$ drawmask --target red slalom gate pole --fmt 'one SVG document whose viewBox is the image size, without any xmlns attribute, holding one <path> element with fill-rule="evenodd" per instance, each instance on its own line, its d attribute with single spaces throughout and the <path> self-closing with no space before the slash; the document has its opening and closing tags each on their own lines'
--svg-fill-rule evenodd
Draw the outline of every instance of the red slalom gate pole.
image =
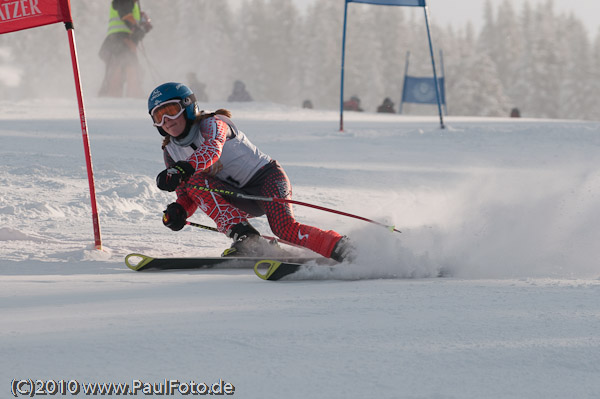
<svg viewBox="0 0 600 399">
<path fill-rule="evenodd" d="M 102 250 L 101 236 L 94 181 L 93 171 L 90 148 L 82 91 L 76 48 L 75 44 L 74 31 L 72 22 L 65 22 L 65 27 L 68 34 L 72 63 L 76 90 L 79 108 L 79 112 L 86 164 L 87 170 L 91 204 L 92 216 L 95 244 L 95 249 Z"/>
</svg>

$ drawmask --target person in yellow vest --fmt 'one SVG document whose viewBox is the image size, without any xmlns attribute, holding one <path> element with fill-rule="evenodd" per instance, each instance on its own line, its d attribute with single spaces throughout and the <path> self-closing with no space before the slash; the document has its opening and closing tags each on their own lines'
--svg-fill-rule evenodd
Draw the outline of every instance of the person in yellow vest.
<svg viewBox="0 0 600 399">
<path fill-rule="evenodd" d="M 105 76 L 98 96 L 113 97 L 146 97 L 141 85 L 141 71 L 137 56 L 137 46 L 152 27 L 149 17 L 140 9 L 139 0 L 113 0 L 111 3 L 108 30 L 107 35 L 101 47 L 99 55 L 106 65 Z"/>
</svg>

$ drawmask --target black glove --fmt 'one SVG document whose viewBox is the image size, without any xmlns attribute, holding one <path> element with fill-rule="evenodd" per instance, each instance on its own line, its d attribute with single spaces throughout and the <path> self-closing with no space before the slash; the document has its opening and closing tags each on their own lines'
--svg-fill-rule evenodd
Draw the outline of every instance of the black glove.
<svg viewBox="0 0 600 399">
<path fill-rule="evenodd" d="M 192 175 L 194 174 L 195 170 L 192 165 L 187 162 L 183 161 L 179 161 L 172 167 L 164 170 L 157 176 L 156 180 L 158 188 L 165 191 L 173 192 L 178 187 L 180 183 L 188 179 Z"/>
<path fill-rule="evenodd" d="M 153 27 L 151 21 L 151 19 L 146 13 L 142 11 L 141 14 L 140 22 L 140 26 L 147 34 Z"/>
<path fill-rule="evenodd" d="M 186 224 L 187 214 L 183 206 L 176 202 L 168 205 L 165 211 L 163 211 L 163 224 L 167 227 L 174 231 L 178 231 L 182 229 Z"/>
</svg>

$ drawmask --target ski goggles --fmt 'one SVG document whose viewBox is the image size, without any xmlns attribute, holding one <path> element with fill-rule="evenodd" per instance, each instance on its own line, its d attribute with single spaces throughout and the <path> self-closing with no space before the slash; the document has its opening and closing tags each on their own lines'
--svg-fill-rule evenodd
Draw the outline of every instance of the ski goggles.
<svg viewBox="0 0 600 399">
<path fill-rule="evenodd" d="M 181 103 L 181 100 L 177 99 L 166 101 L 155 107 L 151 110 L 150 114 L 153 120 L 153 125 L 157 127 L 162 127 L 165 121 L 165 118 L 174 119 L 178 118 L 185 110 Z"/>
</svg>

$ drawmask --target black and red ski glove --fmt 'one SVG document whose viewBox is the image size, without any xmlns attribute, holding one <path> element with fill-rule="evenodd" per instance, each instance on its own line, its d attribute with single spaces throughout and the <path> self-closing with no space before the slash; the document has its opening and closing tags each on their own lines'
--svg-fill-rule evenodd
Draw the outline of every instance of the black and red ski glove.
<svg viewBox="0 0 600 399">
<path fill-rule="evenodd" d="M 179 231 L 186 225 L 187 213 L 182 205 L 175 202 L 168 205 L 166 209 L 163 212 L 163 224 L 167 227 L 174 231 Z"/>
<path fill-rule="evenodd" d="M 157 186 L 161 190 L 170 192 L 174 191 L 180 184 L 194 174 L 195 170 L 193 166 L 189 163 L 185 161 L 178 161 L 174 166 L 166 169 L 159 173 L 156 179 Z"/>
</svg>

